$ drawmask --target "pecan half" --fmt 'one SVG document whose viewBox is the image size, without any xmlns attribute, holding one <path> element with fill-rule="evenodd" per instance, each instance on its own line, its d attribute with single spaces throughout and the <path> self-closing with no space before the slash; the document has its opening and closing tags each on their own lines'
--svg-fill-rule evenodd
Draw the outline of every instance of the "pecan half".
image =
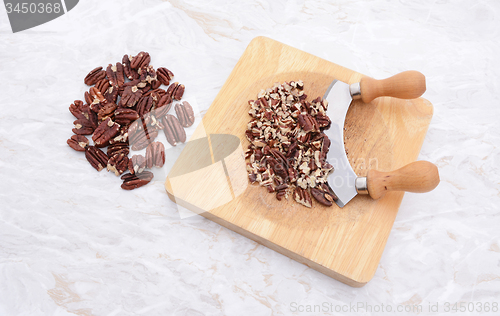
<svg viewBox="0 0 500 316">
<path fill-rule="evenodd" d="M 192 126 L 195 120 L 193 109 L 190 104 L 186 101 L 183 101 L 181 105 L 181 103 L 177 103 L 175 106 L 175 110 L 180 123 L 184 127 L 188 127 Z"/>
<path fill-rule="evenodd" d="M 141 97 L 138 102 L 137 105 L 137 112 L 141 118 L 142 117 L 145 115 L 145 114 L 150 112 L 153 106 L 153 99 L 151 96 L 147 96 L 145 97 Z"/>
<path fill-rule="evenodd" d="M 107 101 L 100 91 L 95 87 L 91 87 L 89 91 L 90 96 L 92 101 L 91 100 L 90 107 L 93 112 L 98 113 L 101 108 L 107 103 Z"/>
<path fill-rule="evenodd" d="M 116 154 L 121 153 L 125 154 L 127 157 L 129 153 L 129 147 L 127 143 L 121 142 L 119 143 L 115 143 L 108 146 L 107 151 L 106 153 L 108 157 L 111 157 Z"/>
<path fill-rule="evenodd" d="M 133 107 L 141 97 L 142 96 L 142 92 L 137 85 L 133 85 L 135 86 L 127 86 L 124 90 L 121 98 L 119 104 L 120 107 Z"/>
<path fill-rule="evenodd" d="M 123 126 L 123 125 L 127 125 L 136 120 L 139 119 L 139 115 L 135 110 L 128 108 L 119 108 L 114 111 L 115 122 Z"/>
<path fill-rule="evenodd" d="M 175 82 L 171 84 L 166 91 L 166 94 L 170 96 L 173 100 L 180 100 L 182 97 L 184 93 L 185 88 L 183 84 L 179 84 L 178 82 Z"/>
<path fill-rule="evenodd" d="M 103 69 L 103 67 L 97 67 L 88 73 L 87 75 L 84 79 L 84 83 L 90 86 L 95 84 L 100 80 L 106 77 L 106 73 Z"/>
<path fill-rule="evenodd" d="M 172 115 L 168 114 L 163 118 L 164 133 L 167 140 L 172 146 L 176 146 L 178 142 L 183 143 L 186 141 L 186 135 L 184 129 L 176 117 Z"/>
<path fill-rule="evenodd" d="M 308 191 L 300 187 L 296 187 L 294 191 L 294 199 L 299 203 L 307 207 L 312 207 L 312 201 L 310 195 Z"/>
<path fill-rule="evenodd" d="M 130 65 L 132 69 L 139 69 L 148 66 L 151 59 L 149 53 L 145 52 L 140 52 L 140 53 L 131 59 Z"/>
<path fill-rule="evenodd" d="M 159 81 L 167 87 L 174 76 L 174 75 L 171 71 L 164 67 L 161 67 L 157 69 L 157 76 Z"/>
<path fill-rule="evenodd" d="M 338 199 L 334 192 L 333 191 L 327 184 L 324 183 L 319 186 L 315 188 L 311 188 L 311 193 L 316 200 L 320 203 L 326 206 L 330 206 Z"/>
<path fill-rule="evenodd" d="M 104 95 L 104 94 L 108 89 L 110 85 L 109 80 L 106 78 L 104 78 L 102 79 L 96 83 L 95 87 Z"/>
<path fill-rule="evenodd" d="M 74 135 L 69 139 L 67 140 L 67 144 L 72 148 L 77 151 L 85 151 L 85 148 L 88 146 L 89 142 L 88 138 L 82 135 Z"/>
<path fill-rule="evenodd" d="M 144 156 L 140 155 L 134 155 L 129 159 L 129 163 L 128 168 L 131 174 L 133 174 L 142 173 L 146 167 L 146 159 Z"/>
<path fill-rule="evenodd" d="M 109 83 L 114 86 L 119 87 L 123 85 L 124 83 L 124 76 L 123 65 L 120 63 L 118 61 L 115 65 L 109 64 L 106 70 L 106 73 L 109 80 Z"/>
<path fill-rule="evenodd" d="M 138 73 L 134 70 L 131 67 L 131 56 L 130 58 L 127 54 L 123 56 L 122 61 L 123 68 L 125 76 L 130 80 L 138 79 L 139 77 Z"/>
<path fill-rule="evenodd" d="M 155 112 L 156 117 L 161 118 L 163 118 L 169 111 L 172 105 L 172 99 L 170 95 L 166 94 L 162 96 L 158 102 L 156 107 Z"/>
<path fill-rule="evenodd" d="M 84 104 L 81 100 L 75 100 L 69 107 L 69 111 L 76 117 L 74 118 L 80 119 L 84 118 L 85 119 L 89 119 L 88 113 L 89 111 L 89 106 L 88 104 Z"/>
<path fill-rule="evenodd" d="M 129 142 L 131 146 L 131 149 L 135 151 L 143 149 L 147 147 L 150 143 L 154 141 L 158 134 L 158 131 L 154 129 L 152 130 L 145 128 L 147 129 L 140 129 L 136 131 L 136 132 L 132 134 L 129 128 Z"/>
<path fill-rule="evenodd" d="M 97 171 L 101 171 L 103 168 L 107 166 L 108 161 L 108 157 L 103 151 L 98 148 L 94 146 L 87 146 L 85 150 L 85 156 L 86 158 L 89 162 Z"/>
<path fill-rule="evenodd" d="M 80 135 L 90 135 L 94 132 L 95 128 L 91 121 L 90 120 L 85 118 L 80 118 L 82 119 L 78 119 L 73 122 L 74 126 L 72 130 L 75 134 Z"/>
<path fill-rule="evenodd" d="M 102 121 L 109 117 L 112 118 L 113 118 L 115 110 L 116 110 L 117 106 L 115 103 L 111 102 L 107 102 L 98 112 L 98 120 L 101 121 Z"/>
<path fill-rule="evenodd" d="M 165 162 L 165 150 L 163 144 L 160 142 L 154 142 L 150 144 L 149 144 L 147 148 L 146 149 L 146 166 L 147 168 L 151 168 L 154 166 L 159 168 L 163 167 L 163 166 Z"/>
<path fill-rule="evenodd" d="M 138 188 L 147 184 L 152 180 L 154 176 L 152 172 L 146 171 L 141 172 L 143 173 L 135 174 L 126 174 L 121 177 L 122 181 L 123 179 L 123 184 L 121 185 L 122 189 L 127 190 L 132 190 Z"/>
<path fill-rule="evenodd" d="M 120 125 L 112 121 L 109 117 L 101 123 L 95 130 L 93 134 L 92 139 L 94 142 L 95 146 L 99 147 L 103 147 L 107 146 L 110 140 L 119 133 L 120 129 Z"/>
<path fill-rule="evenodd" d="M 116 176 L 118 176 L 125 172 L 128 168 L 129 160 L 126 154 L 122 152 L 118 152 L 109 158 L 107 165 L 107 170 L 110 171 L 114 172 Z"/>
</svg>

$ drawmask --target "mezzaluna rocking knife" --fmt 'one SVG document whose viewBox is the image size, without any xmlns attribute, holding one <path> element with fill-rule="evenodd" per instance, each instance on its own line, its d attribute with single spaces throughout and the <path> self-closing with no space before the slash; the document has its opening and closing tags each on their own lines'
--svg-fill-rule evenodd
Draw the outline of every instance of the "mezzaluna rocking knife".
<svg viewBox="0 0 500 316">
<path fill-rule="evenodd" d="M 328 157 L 328 161 L 334 168 L 333 172 L 328 176 L 328 183 L 338 198 L 336 202 L 339 207 L 343 207 L 358 194 L 368 194 L 374 199 L 380 198 L 388 191 L 427 192 L 432 190 L 440 183 L 437 167 L 428 161 L 419 161 L 413 162 L 395 171 L 383 172 L 372 170 L 368 171 L 367 177 L 357 177 L 350 164 L 345 151 L 343 130 L 346 115 L 352 100 L 360 99 L 366 104 L 379 97 L 384 96 L 406 99 L 418 98 L 425 92 L 426 88 L 424 75 L 416 71 L 406 71 L 383 80 L 377 80 L 367 77 L 363 77 L 360 82 L 349 85 L 338 80 L 334 80 L 324 95 L 329 104 L 327 114 L 331 121 L 331 127 L 324 131 L 331 141 Z"/>
</svg>

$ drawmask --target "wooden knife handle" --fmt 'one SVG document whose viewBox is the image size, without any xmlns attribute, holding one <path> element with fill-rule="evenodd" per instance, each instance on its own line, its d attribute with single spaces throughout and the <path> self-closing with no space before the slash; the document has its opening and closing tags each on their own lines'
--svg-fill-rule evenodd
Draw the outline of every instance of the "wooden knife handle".
<svg viewBox="0 0 500 316">
<path fill-rule="evenodd" d="M 394 171 L 386 172 L 382 172 L 374 170 L 369 170 L 367 176 L 367 185 L 369 194 L 373 199 L 377 199 L 381 197 L 388 191 L 398 191 L 415 192 L 419 193 L 431 191 L 438 185 L 440 181 L 437 167 L 433 164 L 427 161 L 416 161 Z"/>
<path fill-rule="evenodd" d="M 378 80 L 368 77 L 363 77 L 360 82 L 361 98 L 364 103 L 368 103 L 375 99 L 382 96 L 394 97 L 404 99 L 412 99 L 420 97 L 426 90 L 425 76 L 421 73 L 417 71 L 409 70 L 411 71 L 405 71 L 383 80 Z"/>
</svg>

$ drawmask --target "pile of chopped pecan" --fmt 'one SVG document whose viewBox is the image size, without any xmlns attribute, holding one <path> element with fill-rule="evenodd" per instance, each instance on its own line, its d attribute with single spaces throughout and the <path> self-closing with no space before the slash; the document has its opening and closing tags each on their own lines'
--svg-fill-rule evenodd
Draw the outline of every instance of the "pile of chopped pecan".
<svg viewBox="0 0 500 316">
<path fill-rule="evenodd" d="M 155 167 L 161 168 L 165 162 L 164 145 L 160 142 L 153 142 L 161 129 L 172 146 L 186 141 L 186 134 L 184 128 L 193 125 L 195 119 L 192 107 L 187 101 L 175 105 L 176 116 L 168 114 L 173 102 L 182 98 L 185 89 L 184 85 L 177 82 L 170 84 L 174 74 L 164 66 L 156 69 L 150 64 L 151 58 L 148 52 L 141 52 L 135 56 L 124 55 L 122 62 L 108 65 L 106 69 L 99 67 L 95 68 L 85 77 L 84 83 L 92 87 L 84 95 L 84 101 L 76 100 L 70 105 L 69 110 L 77 118 L 74 122 L 73 135 L 67 142 L 70 147 L 78 151 L 85 152 L 85 157 L 98 172 L 105 168 L 119 176 L 128 170 L 130 174 L 122 175 L 122 188 L 128 190 L 143 186 L 152 180 L 153 174 L 144 169 Z M 136 155 L 128 157 L 130 150 L 140 150 L 146 148 L 146 156 Z M 161 88 L 162 84 L 169 87 L 165 90 Z M 91 135 L 92 145 L 86 135 Z M 107 147 L 106 154 L 101 148 Z"/>
<path fill-rule="evenodd" d="M 312 200 L 311 195 L 320 203 L 330 207 L 337 198 L 327 183 L 327 177 L 334 168 L 325 161 L 330 145 L 330 141 L 323 131 L 329 128 L 331 122 L 326 113 L 328 102 L 319 97 L 310 102 L 306 100 L 307 96 L 303 91 L 304 83 L 300 80 L 277 84 L 259 93 L 256 100 L 247 101 L 251 107 L 249 114 L 252 118 L 247 127 L 246 136 L 250 143 L 246 153 L 248 177 L 251 183 L 257 183 L 267 189 L 269 193 L 275 193 L 278 200 L 292 195 L 297 202 L 307 207 L 312 207 Z"/>
</svg>

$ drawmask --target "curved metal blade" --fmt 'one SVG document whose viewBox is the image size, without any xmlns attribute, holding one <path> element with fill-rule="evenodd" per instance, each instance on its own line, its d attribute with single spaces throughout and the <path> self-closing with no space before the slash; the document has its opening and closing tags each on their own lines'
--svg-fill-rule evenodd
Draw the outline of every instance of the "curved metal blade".
<svg viewBox="0 0 500 316">
<path fill-rule="evenodd" d="M 349 162 L 345 151 L 343 134 L 344 128 L 344 123 L 346 115 L 352 100 L 350 92 L 349 85 L 338 80 L 334 80 L 326 92 L 324 97 L 328 102 L 328 107 L 327 114 L 331 121 L 331 127 L 324 131 L 331 141 L 328 157 L 328 162 L 334 167 L 334 171 L 328 176 L 328 183 L 338 197 L 336 202 L 339 207 L 345 206 L 351 199 L 357 195 L 355 187 L 355 181 L 357 177 Z"/>
</svg>

